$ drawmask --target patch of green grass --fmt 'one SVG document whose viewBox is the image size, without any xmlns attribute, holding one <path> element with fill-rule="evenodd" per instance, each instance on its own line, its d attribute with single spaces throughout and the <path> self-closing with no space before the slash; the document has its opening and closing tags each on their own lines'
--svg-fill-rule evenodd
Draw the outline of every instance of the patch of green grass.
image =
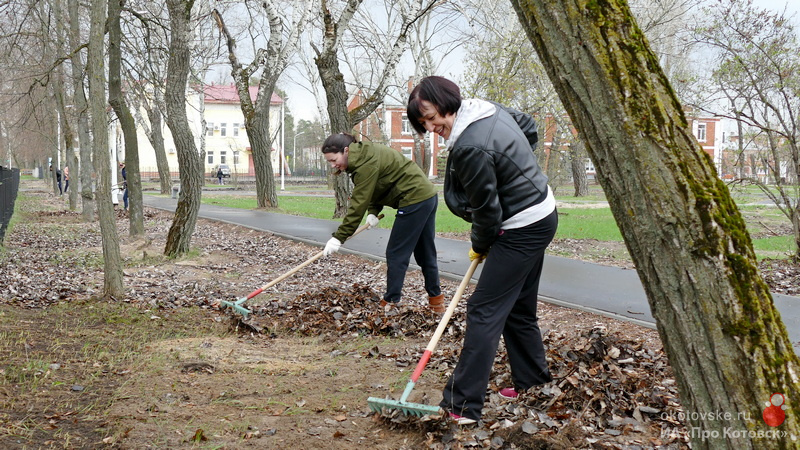
<svg viewBox="0 0 800 450">
<path fill-rule="evenodd" d="M 594 239 L 604 241 L 622 241 L 623 239 L 617 225 L 609 208 L 559 208 L 558 213 L 559 221 L 556 238 L 561 239 Z"/>
<path fill-rule="evenodd" d="M 790 251 L 793 252 L 795 248 L 795 244 L 793 236 L 787 236 L 777 236 L 755 239 L 752 241 L 754 250 L 760 259 L 767 257 L 776 257 L 775 254 L 787 257 Z"/>
<path fill-rule="evenodd" d="M 300 196 L 282 195 L 278 202 L 279 207 L 271 211 L 278 213 L 295 215 L 339 222 L 339 219 L 332 219 L 336 200 L 332 197 Z M 437 226 L 437 232 L 464 232 L 469 230 L 470 224 L 452 214 L 447 208 L 442 200 L 440 200 L 436 218 Z M 243 209 L 255 209 L 257 205 L 256 198 L 251 196 L 204 195 L 202 199 L 203 203 Z M 395 217 L 395 210 L 391 208 L 384 208 L 383 212 L 385 216 L 380 222 L 379 227 L 389 229 L 393 226 Z"/>
<path fill-rule="evenodd" d="M 559 207 L 559 222 L 556 239 L 590 239 L 622 242 L 623 238 L 609 207 L 594 208 L 568 207 Z M 279 199 L 279 207 L 274 212 L 310 217 L 338 222 L 331 218 L 336 201 L 332 196 L 324 197 L 282 195 Z M 785 222 L 785 218 L 776 208 L 765 205 L 747 205 L 741 208 L 751 232 L 761 232 L 765 230 L 765 223 L 774 226 Z M 756 239 L 752 241 L 758 257 L 785 257 L 794 246 L 792 236 L 778 236 Z M 469 231 L 471 225 L 452 214 L 440 199 L 436 220 L 438 233 L 463 233 Z M 257 203 L 254 196 L 223 196 L 203 196 L 203 202 L 244 209 L 254 209 Z M 379 228 L 389 229 L 394 225 L 395 214 L 393 208 L 384 208 L 385 217 L 380 221 Z M 588 197 L 579 197 L 559 196 L 564 201 L 601 201 L 606 199 L 601 193 L 594 193 Z"/>
</svg>

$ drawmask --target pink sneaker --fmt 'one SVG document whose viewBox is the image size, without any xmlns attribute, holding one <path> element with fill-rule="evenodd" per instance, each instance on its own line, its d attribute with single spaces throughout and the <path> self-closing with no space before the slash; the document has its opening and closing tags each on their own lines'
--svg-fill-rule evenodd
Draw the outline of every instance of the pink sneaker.
<svg viewBox="0 0 800 450">
<path fill-rule="evenodd" d="M 507 399 L 516 400 L 519 395 L 515 388 L 511 387 L 507 387 L 500 390 L 499 393 L 500 396 Z"/>
<path fill-rule="evenodd" d="M 468 418 L 452 413 L 450 413 L 450 418 L 454 421 L 459 425 L 468 425 L 475 424 L 477 421 L 473 419 Z"/>
</svg>

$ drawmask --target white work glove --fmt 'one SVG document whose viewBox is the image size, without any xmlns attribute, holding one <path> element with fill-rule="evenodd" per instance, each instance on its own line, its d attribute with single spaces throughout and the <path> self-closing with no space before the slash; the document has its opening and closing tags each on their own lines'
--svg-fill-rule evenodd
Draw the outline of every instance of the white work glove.
<svg viewBox="0 0 800 450">
<path fill-rule="evenodd" d="M 373 214 L 369 214 L 366 219 L 366 223 L 368 224 L 368 229 L 378 226 L 379 220 L 377 216 Z"/>
<path fill-rule="evenodd" d="M 323 251 L 323 256 L 328 256 L 333 253 L 338 252 L 342 244 L 343 243 L 333 236 L 327 243 Z"/>
</svg>

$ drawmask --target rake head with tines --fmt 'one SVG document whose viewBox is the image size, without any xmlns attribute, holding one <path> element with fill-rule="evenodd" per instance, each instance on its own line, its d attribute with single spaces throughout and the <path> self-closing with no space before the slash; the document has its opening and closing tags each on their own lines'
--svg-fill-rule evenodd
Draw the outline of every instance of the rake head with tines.
<svg viewBox="0 0 800 450">
<path fill-rule="evenodd" d="M 441 410 L 438 406 L 434 406 L 416 403 L 369 397 L 368 400 L 368 405 L 373 412 L 381 413 L 383 409 L 398 410 L 405 414 L 420 417 L 427 415 L 433 415 L 440 414 Z"/>
<path fill-rule="evenodd" d="M 243 297 L 234 302 L 225 301 L 221 301 L 222 307 L 229 307 L 233 309 L 237 312 L 241 314 L 245 318 L 247 318 L 247 315 L 252 311 L 240 305 L 249 299 L 249 297 Z"/>
</svg>

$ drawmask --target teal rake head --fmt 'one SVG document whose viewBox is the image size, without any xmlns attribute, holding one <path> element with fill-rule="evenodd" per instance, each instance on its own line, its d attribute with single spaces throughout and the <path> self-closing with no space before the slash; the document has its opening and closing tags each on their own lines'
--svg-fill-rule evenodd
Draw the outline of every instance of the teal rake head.
<svg viewBox="0 0 800 450">
<path fill-rule="evenodd" d="M 251 311 L 240 305 L 249 298 L 243 297 L 235 302 L 223 301 L 220 303 L 225 307 L 229 307 L 233 309 L 240 314 L 246 318 Z"/>
<path fill-rule="evenodd" d="M 441 409 L 437 406 L 415 403 L 370 397 L 368 399 L 368 405 L 372 411 L 380 413 L 385 409 L 392 409 L 401 411 L 403 414 L 421 417 L 427 415 L 432 415 L 441 414 Z"/>
</svg>

